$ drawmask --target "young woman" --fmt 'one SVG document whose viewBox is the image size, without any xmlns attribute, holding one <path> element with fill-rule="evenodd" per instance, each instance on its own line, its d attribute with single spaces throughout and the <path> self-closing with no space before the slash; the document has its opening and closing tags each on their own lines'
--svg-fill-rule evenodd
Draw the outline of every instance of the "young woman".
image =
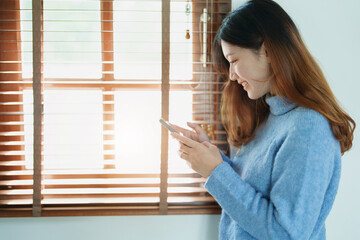
<svg viewBox="0 0 360 240">
<path fill-rule="evenodd" d="M 339 106 L 321 70 L 305 46 L 295 25 L 286 12 L 276 3 L 270 0 L 251 0 L 227 16 L 219 30 L 214 44 L 213 55 L 217 70 L 228 79 L 223 90 L 221 112 L 223 124 L 227 132 L 229 144 L 240 149 L 235 157 L 231 160 L 210 143 L 206 134 L 199 125 L 188 123 L 192 131 L 173 125 L 181 134 L 170 134 L 180 142 L 179 156 L 186 160 L 192 168 L 206 178 L 205 187 L 221 206 L 222 212 L 219 231 L 220 239 L 325 239 L 325 221 L 332 207 L 338 189 L 341 165 L 341 155 L 351 148 L 355 123 Z"/>
</svg>

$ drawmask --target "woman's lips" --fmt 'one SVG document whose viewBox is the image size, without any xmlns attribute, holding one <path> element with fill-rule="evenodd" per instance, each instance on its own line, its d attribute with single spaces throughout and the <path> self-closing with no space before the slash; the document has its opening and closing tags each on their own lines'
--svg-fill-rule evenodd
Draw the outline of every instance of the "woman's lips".
<svg viewBox="0 0 360 240">
<path fill-rule="evenodd" d="M 239 84 L 243 86 L 243 87 L 245 91 L 248 85 L 248 82 L 244 81 L 240 82 Z"/>
</svg>

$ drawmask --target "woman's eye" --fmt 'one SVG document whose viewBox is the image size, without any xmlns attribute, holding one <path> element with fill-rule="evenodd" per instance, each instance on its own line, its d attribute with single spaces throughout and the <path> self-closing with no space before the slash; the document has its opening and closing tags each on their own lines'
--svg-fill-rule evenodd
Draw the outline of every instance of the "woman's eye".
<svg viewBox="0 0 360 240">
<path fill-rule="evenodd" d="M 229 61 L 230 64 L 232 64 L 236 62 L 238 60 L 232 60 L 234 61 Z"/>
</svg>

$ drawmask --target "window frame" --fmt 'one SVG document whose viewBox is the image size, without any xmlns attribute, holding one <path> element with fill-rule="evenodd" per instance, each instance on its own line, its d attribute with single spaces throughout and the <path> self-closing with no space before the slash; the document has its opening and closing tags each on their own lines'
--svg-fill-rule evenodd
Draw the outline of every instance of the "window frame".
<svg viewBox="0 0 360 240">
<path fill-rule="evenodd" d="M 0 209 L 0 217 L 50 216 L 88 216 L 111 215 L 152 215 L 183 214 L 218 214 L 222 211 L 217 204 L 203 205 L 178 205 L 167 202 L 168 194 L 168 179 L 172 177 L 187 177 L 191 176 L 195 178 L 199 177 L 197 173 L 189 174 L 170 174 L 167 172 L 168 136 L 168 132 L 162 128 L 161 137 L 162 141 L 161 146 L 161 174 L 148 174 L 147 177 L 160 178 L 160 204 L 143 204 L 140 206 L 136 204 L 124 204 L 120 206 L 113 204 L 108 204 L 93 206 L 88 206 L 81 204 L 58 205 L 54 208 L 41 203 L 43 184 L 43 177 L 41 163 L 43 157 L 41 154 L 42 131 L 41 126 L 38 125 L 34 132 L 40 133 L 35 140 L 34 145 L 38 145 L 37 150 L 34 151 L 34 157 L 33 192 L 33 203 L 30 207 L 25 205 L 15 209 L 9 208 L 4 210 Z M 19 86 L 19 91 L 26 89 L 37 89 L 37 106 L 41 106 L 43 101 L 41 95 L 42 89 L 46 84 L 46 89 L 57 89 L 62 88 L 77 89 L 87 88 L 94 89 L 100 89 L 105 92 L 103 100 L 103 113 L 114 111 L 114 91 L 119 88 L 133 88 L 153 90 L 158 90 L 162 92 L 162 117 L 168 120 L 169 114 L 169 91 L 174 90 L 189 90 L 189 84 L 171 84 L 169 77 L 170 42 L 162 45 L 162 66 L 163 70 L 161 83 L 149 84 L 144 84 L 130 83 L 137 81 L 131 80 L 118 80 L 114 79 L 114 48 L 113 44 L 112 1 L 101 1 L 101 26 L 102 64 L 103 74 L 102 78 L 97 81 L 82 79 L 76 79 L 76 81 L 69 79 L 43 79 L 42 73 L 42 51 L 39 45 L 34 44 L 34 58 L 33 64 L 39 67 L 34 67 L 34 81 L 32 85 L 31 79 L 21 79 L 25 82 Z M 33 17 L 37 15 L 38 19 L 33 18 L 34 25 L 34 38 L 41 42 L 42 35 L 41 30 L 41 24 L 35 22 L 41 20 L 42 0 L 33 0 Z M 165 43 L 169 37 L 170 7 L 170 0 L 162 0 L 163 14 L 163 32 L 162 38 Z M 103 125 L 104 130 L 114 129 L 114 114 L 110 115 L 104 114 L 103 118 L 104 122 L 112 121 L 112 124 Z M 35 121 L 42 122 L 42 108 L 37 107 L 34 111 Z M 204 7 L 205 1 L 196 3 L 192 2 L 193 9 Z M 103 144 L 104 150 L 115 149 L 115 144 L 107 145 Z M 194 54 L 193 62 L 200 62 L 200 57 Z M 199 26 L 194 22 L 193 31 L 200 31 Z M 221 84 L 215 84 L 215 91 L 220 92 Z M 214 34 L 211 30 L 209 34 L 209 39 L 214 39 Z M 104 135 L 104 138 L 114 138 L 114 135 Z M 199 46 L 196 44 L 194 52 L 200 51 Z M 194 11 L 193 15 L 198 18 L 199 14 Z M 219 93 L 215 101 L 219 102 Z M 208 54 L 210 50 L 210 43 L 208 46 Z M 104 155 L 104 160 L 109 157 Z M 211 65 L 208 71 L 212 71 Z M 140 173 L 138 177 L 144 177 Z M 217 112 L 219 109 L 219 105 L 217 105 Z M 193 78 L 196 82 L 195 74 Z M 157 79 L 152 82 L 158 82 Z M 107 168 L 113 168 L 115 165 Z"/>
</svg>

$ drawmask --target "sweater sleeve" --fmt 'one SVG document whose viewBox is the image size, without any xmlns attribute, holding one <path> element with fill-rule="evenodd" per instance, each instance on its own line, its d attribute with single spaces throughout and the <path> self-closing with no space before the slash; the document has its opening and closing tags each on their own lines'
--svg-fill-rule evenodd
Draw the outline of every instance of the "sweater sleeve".
<svg viewBox="0 0 360 240">
<path fill-rule="evenodd" d="M 228 164 L 232 165 L 232 160 L 231 162 L 230 158 L 228 158 L 219 148 L 219 151 L 222 157 L 223 161 L 228 163 Z"/>
<path fill-rule="evenodd" d="M 308 239 L 312 233 L 320 213 L 324 198 L 333 170 L 335 156 L 339 150 L 338 142 L 334 138 L 329 126 L 323 123 L 319 125 L 313 123 L 293 129 L 281 142 L 275 155 L 273 164 L 270 195 L 266 197 L 256 190 L 239 176 L 226 161 L 215 168 L 205 183 L 205 187 L 216 200 L 225 212 L 242 228 L 257 239 Z"/>
</svg>

